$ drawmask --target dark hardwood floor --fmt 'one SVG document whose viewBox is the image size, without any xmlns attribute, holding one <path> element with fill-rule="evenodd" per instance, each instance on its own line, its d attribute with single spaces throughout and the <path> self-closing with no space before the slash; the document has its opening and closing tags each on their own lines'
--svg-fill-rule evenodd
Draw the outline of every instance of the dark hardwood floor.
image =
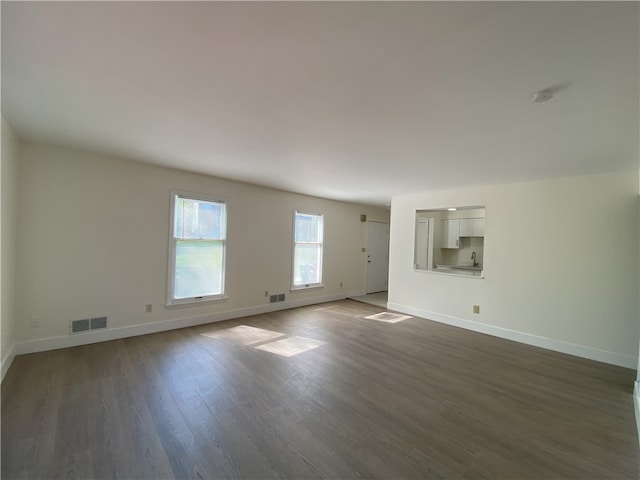
<svg viewBox="0 0 640 480">
<path fill-rule="evenodd" d="M 496 479 L 601 478 L 630 479 L 639 477 L 639 453 L 632 399 L 633 371 L 536 348 L 416 318 L 393 324 L 361 318 L 384 310 L 378 307 L 347 300 L 157 334 L 17 357 L 2 384 L 2 478 L 257 478 L 346 478 L 485 478 Z M 287 357 L 253 348 L 292 335 L 326 342 L 313 350 Z M 288 335 L 247 346 L 231 327 L 247 325 Z"/>
</svg>

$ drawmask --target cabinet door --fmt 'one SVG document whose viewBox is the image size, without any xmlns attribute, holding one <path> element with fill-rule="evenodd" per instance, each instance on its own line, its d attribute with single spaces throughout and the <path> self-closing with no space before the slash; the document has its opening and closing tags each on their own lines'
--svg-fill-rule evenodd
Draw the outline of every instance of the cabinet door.
<svg viewBox="0 0 640 480">
<path fill-rule="evenodd" d="M 460 219 L 453 219 L 451 220 L 444 220 L 443 231 L 443 248 L 459 248 L 460 224 Z"/>
<path fill-rule="evenodd" d="M 462 237 L 468 237 L 473 236 L 473 220 L 471 219 L 461 219 L 459 220 L 460 224 L 460 228 L 459 235 Z"/>
<path fill-rule="evenodd" d="M 472 224 L 472 236 L 477 237 L 484 237 L 485 223 L 485 219 L 483 218 L 479 218 L 481 219 L 475 219 L 471 220 Z"/>
</svg>

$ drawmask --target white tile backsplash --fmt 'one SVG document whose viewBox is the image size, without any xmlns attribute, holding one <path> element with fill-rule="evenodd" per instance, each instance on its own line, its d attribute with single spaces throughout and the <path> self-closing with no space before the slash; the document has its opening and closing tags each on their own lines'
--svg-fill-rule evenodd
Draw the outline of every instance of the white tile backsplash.
<svg viewBox="0 0 640 480">
<path fill-rule="evenodd" d="M 460 237 L 460 249 L 441 249 L 443 257 L 443 264 L 448 265 L 463 265 L 468 266 L 472 265 L 471 255 L 475 250 L 478 264 L 483 265 L 483 261 L 484 237 Z"/>
</svg>

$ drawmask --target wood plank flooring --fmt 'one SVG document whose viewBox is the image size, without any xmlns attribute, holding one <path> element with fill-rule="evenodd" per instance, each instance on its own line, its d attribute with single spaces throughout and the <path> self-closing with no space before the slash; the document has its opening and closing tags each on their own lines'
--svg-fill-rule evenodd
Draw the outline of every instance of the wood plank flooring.
<svg viewBox="0 0 640 480">
<path fill-rule="evenodd" d="M 362 318 L 384 309 L 348 300 L 145 336 L 17 357 L 2 384 L 1 478 L 123 478 L 127 479 L 174 478 L 334 479 L 465 478 L 517 479 L 578 478 L 639 478 L 639 454 L 632 400 L 634 371 L 552 352 L 416 318 L 392 324 Z M 287 358 L 253 347 L 293 335 L 326 342 L 317 348 Z M 226 333 L 242 324 L 287 335 L 248 346 Z"/>
</svg>

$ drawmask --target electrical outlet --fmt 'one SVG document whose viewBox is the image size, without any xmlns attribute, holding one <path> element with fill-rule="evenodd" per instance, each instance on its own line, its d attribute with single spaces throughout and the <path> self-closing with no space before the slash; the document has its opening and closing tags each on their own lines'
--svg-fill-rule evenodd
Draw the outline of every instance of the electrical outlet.
<svg viewBox="0 0 640 480">
<path fill-rule="evenodd" d="M 146 313 L 151 313 L 152 311 L 152 304 L 146 304 L 146 308 L 145 309 Z"/>
<path fill-rule="evenodd" d="M 473 305 L 473 313 L 475 314 L 479 314 L 480 312 L 480 306 L 478 305 Z"/>
<path fill-rule="evenodd" d="M 343 282 L 340 282 L 339 285 L 339 287 L 343 287 Z"/>
<path fill-rule="evenodd" d="M 32 316 L 31 318 L 31 322 L 30 324 L 31 328 L 40 328 L 40 321 L 39 323 L 40 318 L 36 316 Z"/>
<path fill-rule="evenodd" d="M 268 297 L 269 296 L 269 292 L 270 291 L 266 290 L 264 292 L 265 297 Z"/>
</svg>

